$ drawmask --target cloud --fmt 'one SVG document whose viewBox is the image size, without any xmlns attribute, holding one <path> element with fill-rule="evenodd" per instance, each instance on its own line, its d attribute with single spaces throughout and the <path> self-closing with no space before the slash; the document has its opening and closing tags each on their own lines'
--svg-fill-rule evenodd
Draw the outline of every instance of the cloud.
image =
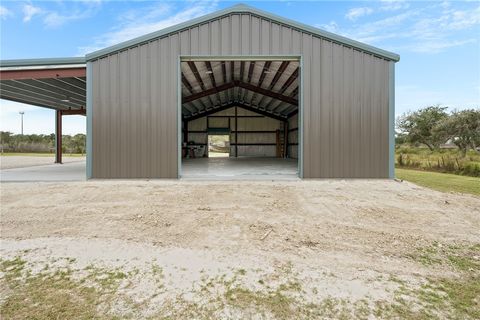
<svg viewBox="0 0 480 320">
<path fill-rule="evenodd" d="M 353 8 L 349 10 L 345 16 L 348 19 L 352 21 L 356 20 L 361 17 L 364 16 L 372 14 L 375 11 L 371 8 L 367 7 L 359 7 L 357 8 Z"/>
<path fill-rule="evenodd" d="M 405 48 L 411 51 L 421 53 L 436 53 L 444 51 L 446 49 L 454 47 L 462 46 L 466 44 L 472 43 L 476 43 L 478 41 L 473 38 L 469 39 L 463 40 L 457 40 L 445 41 L 447 40 L 439 41 L 431 41 L 415 43 L 416 44 Z"/>
<path fill-rule="evenodd" d="M 43 13 L 43 11 L 40 7 L 36 7 L 30 4 L 24 4 L 22 8 L 23 14 L 24 14 L 23 21 L 24 22 L 29 22 L 32 18 L 34 16 Z"/>
<path fill-rule="evenodd" d="M 43 20 L 43 24 L 47 27 L 53 28 L 61 26 L 69 22 L 90 17 L 96 13 L 100 7 L 102 1 L 96 0 L 84 1 L 72 2 L 72 5 L 66 6 L 61 6 L 62 10 L 59 11 L 55 10 L 50 10 L 38 7 L 31 4 L 23 4 L 22 10 L 24 15 L 23 20 L 25 22 L 31 21 L 34 16 L 41 16 Z"/>
<path fill-rule="evenodd" d="M 58 27 L 65 24 L 65 23 L 90 17 L 91 16 L 91 12 L 87 11 L 85 11 L 81 13 L 76 13 L 64 15 L 60 14 L 57 12 L 51 12 L 46 15 L 43 21 L 46 26 L 49 27 Z"/>
<path fill-rule="evenodd" d="M 408 3 L 404 0 L 381 0 L 382 4 L 379 9 L 383 11 L 395 11 L 409 8 L 410 4 Z"/>
<path fill-rule="evenodd" d="M 332 21 L 327 24 L 323 24 L 317 25 L 315 26 L 319 28 L 334 33 L 340 33 L 338 24 L 334 21 Z"/>
<path fill-rule="evenodd" d="M 13 14 L 10 10 L 3 6 L 0 6 L 0 19 L 5 19 L 11 16 L 13 16 Z"/>
<path fill-rule="evenodd" d="M 164 3 L 157 4 L 145 10 L 127 12 L 121 15 L 122 19 L 127 21 L 120 26 L 120 27 L 98 37 L 92 45 L 88 46 L 79 47 L 79 54 L 82 55 L 113 45 L 144 35 L 156 31 L 160 30 L 209 13 L 215 10 L 217 6 L 217 1 L 212 2 L 201 1 L 197 2 L 193 2 L 185 9 L 172 14 L 173 7 Z"/>
<path fill-rule="evenodd" d="M 393 51 L 404 50 L 421 53 L 437 53 L 451 48 L 479 42 L 478 31 L 480 24 L 480 6 L 472 6 L 465 3 L 453 6 L 448 3 L 428 3 L 423 6 L 418 6 L 411 8 L 405 3 L 398 1 L 389 1 L 384 5 L 380 6 L 377 12 L 383 17 L 364 23 L 354 23 L 345 29 L 334 21 L 319 27 L 338 34 L 363 42 L 374 45 L 378 45 Z M 351 13 L 351 9 L 347 14 Z"/>
<path fill-rule="evenodd" d="M 69 7 L 67 13 L 61 13 L 57 11 L 49 11 L 45 16 L 43 20 L 45 26 L 53 28 L 61 26 L 69 22 L 89 18 L 99 11 L 101 5 L 101 1 L 81 1 L 80 3 L 76 3 L 74 7 Z"/>
</svg>

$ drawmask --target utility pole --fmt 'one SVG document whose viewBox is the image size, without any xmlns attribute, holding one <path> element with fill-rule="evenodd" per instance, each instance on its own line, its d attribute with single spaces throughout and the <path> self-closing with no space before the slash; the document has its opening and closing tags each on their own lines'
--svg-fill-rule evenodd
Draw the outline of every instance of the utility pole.
<svg viewBox="0 0 480 320">
<path fill-rule="evenodd" d="M 19 113 L 21 116 L 21 134 L 23 137 L 23 117 L 25 112 L 24 111 L 20 111 Z"/>
</svg>

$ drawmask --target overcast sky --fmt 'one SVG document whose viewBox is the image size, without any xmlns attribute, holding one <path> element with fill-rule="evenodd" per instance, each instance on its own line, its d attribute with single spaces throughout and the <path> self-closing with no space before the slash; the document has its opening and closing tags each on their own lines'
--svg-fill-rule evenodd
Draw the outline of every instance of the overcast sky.
<svg viewBox="0 0 480 320">
<path fill-rule="evenodd" d="M 400 54 L 402 59 L 396 66 L 396 115 L 428 105 L 440 104 L 454 108 L 480 108 L 480 3 L 476 1 L 392 1 L 316 2 L 278 1 L 253 2 L 243 1 L 250 5 L 272 13 L 336 33 Z M 78 56 L 221 9 L 235 4 L 237 2 L 220 2 L 186 1 L 182 2 L 122 1 L 4 1 L 0 1 L 0 59 L 13 59 Z M 20 111 L 25 111 L 24 133 L 54 133 L 54 112 L 46 109 L 0 100 L 0 130 L 20 133 Z M 85 133 L 85 117 L 79 116 L 64 117 L 64 134 Z"/>
</svg>

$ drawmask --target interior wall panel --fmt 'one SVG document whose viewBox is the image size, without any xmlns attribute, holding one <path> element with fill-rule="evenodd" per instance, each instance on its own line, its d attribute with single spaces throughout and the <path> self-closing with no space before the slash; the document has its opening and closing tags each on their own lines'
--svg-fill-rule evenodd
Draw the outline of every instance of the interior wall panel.
<svg viewBox="0 0 480 320">
<path fill-rule="evenodd" d="M 390 74 L 388 63 L 385 59 L 320 38 L 311 34 L 255 15 L 234 13 L 198 26 L 194 26 L 135 47 L 92 61 L 92 178 L 176 178 L 178 173 L 178 125 L 177 112 L 178 60 L 181 55 L 209 55 L 216 56 L 239 55 L 297 55 L 302 57 L 303 89 L 303 126 L 303 173 L 305 178 L 388 178 L 388 86 Z"/>
</svg>

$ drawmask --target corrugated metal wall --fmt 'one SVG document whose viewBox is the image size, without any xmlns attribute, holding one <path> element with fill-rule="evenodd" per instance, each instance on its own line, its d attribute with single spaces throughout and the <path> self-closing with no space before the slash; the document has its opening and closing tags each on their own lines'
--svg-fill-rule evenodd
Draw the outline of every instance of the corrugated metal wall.
<svg viewBox="0 0 480 320">
<path fill-rule="evenodd" d="M 209 55 L 216 56 L 239 55 L 301 55 L 303 59 L 303 170 L 304 178 L 349 177 L 388 178 L 388 98 L 389 72 L 388 61 L 374 56 L 250 14 L 232 14 L 227 16 L 115 54 L 93 61 L 92 174 L 93 178 L 175 178 L 178 172 L 178 131 L 177 110 L 178 60 L 180 55 Z"/>
</svg>

